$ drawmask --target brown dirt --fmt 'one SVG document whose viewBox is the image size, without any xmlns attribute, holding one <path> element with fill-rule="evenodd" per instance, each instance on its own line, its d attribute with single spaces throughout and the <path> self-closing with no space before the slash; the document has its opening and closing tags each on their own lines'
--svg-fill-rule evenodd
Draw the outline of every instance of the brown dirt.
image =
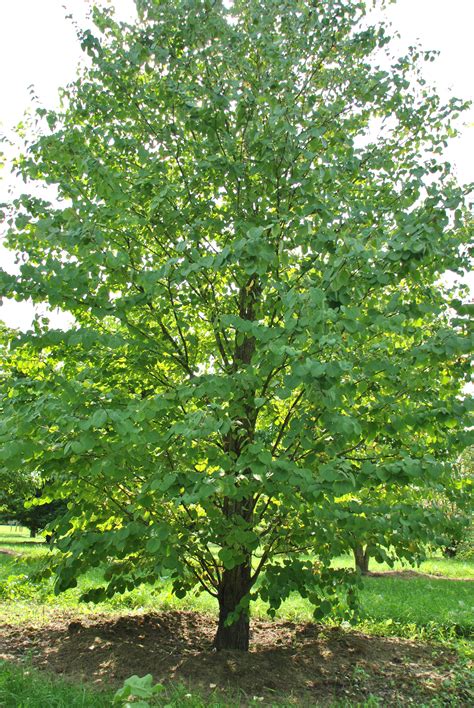
<svg viewBox="0 0 474 708">
<path fill-rule="evenodd" d="M 396 570 L 390 571 L 373 572 L 369 571 L 366 575 L 366 577 L 382 578 L 385 577 L 405 579 L 409 579 L 418 578 L 425 579 L 444 580 L 464 582 L 474 582 L 474 578 L 469 578 L 451 577 L 440 574 L 432 574 L 411 570 Z"/>
<path fill-rule="evenodd" d="M 160 613 L 120 616 L 94 615 L 83 617 L 60 616 L 43 626 L 14 626 L 7 624 L 0 628 L 0 658 L 16 661 L 31 660 L 36 667 L 77 680 L 83 680 L 98 687 L 117 687 L 129 675 L 151 673 L 156 681 L 182 683 L 206 693 L 212 693 L 221 689 L 240 691 L 247 697 L 260 696 L 267 702 L 286 696 L 286 702 L 302 705 L 328 704 L 337 699 L 362 701 L 370 694 L 376 694 L 384 705 L 405 704 L 406 696 L 414 696 L 417 705 L 433 698 L 442 690 L 442 683 L 451 677 L 457 656 L 451 651 L 395 638 L 368 636 L 358 632 L 285 621 L 273 622 L 256 619 L 252 623 L 251 650 L 248 654 L 213 651 L 211 647 L 215 621 L 211 616 L 189 612 L 168 611 Z"/>
<path fill-rule="evenodd" d="M 21 553 L 8 549 L 0 548 L 0 553 L 3 554 L 14 556 L 21 556 Z"/>
</svg>

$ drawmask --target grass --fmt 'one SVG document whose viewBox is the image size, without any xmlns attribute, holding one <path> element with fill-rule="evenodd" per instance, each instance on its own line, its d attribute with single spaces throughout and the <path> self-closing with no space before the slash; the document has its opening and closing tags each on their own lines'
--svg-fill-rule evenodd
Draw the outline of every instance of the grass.
<svg viewBox="0 0 474 708">
<path fill-rule="evenodd" d="M 473 587 L 472 583 L 419 577 L 406 579 L 396 577 L 376 578 L 365 578 L 360 595 L 361 610 L 360 619 L 366 631 L 372 622 L 377 625 L 386 625 L 388 633 L 393 633 L 394 626 L 407 628 L 401 636 L 415 636 L 421 628 L 430 629 L 430 635 L 436 632 L 445 636 L 470 636 L 474 631 L 474 610 Z M 80 592 L 100 581 L 100 574 L 97 570 L 81 579 L 78 588 L 67 591 L 59 596 L 54 595 L 52 579 L 44 580 L 39 586 L 30 582 L 31 565 L 26 561 L 3 561 L 0 557 L 0 617 L 21 623 L 34 616 L 37 622 L 42 617 L 46 618 L 57 608 L 74 610 L 76 613 L 134 611 L 165 609 L 187 609 L 214 614 L 218 611 L 215 599 L 206 594 L 190 594 L 182 600 L 176 598 L 173 594 L 169 583 L 158 584 L 153 587 L 141 586 L 97 605 L 79 602 Z M 308 601 L 294 593 L 279 609 L 277 617 L 300 621 L 312 621 L 313 608 Z M 258 599 L 252 606 L 253 616 L 265 618 L 267 605 Z M 12 612 L 11 601 L 15 601 L 15 612 Z M 38 615 L 38 606 L 44 610 Z"/>
<path fill-rule="evenodd" d="M 6 525 L 0 525 L 0 543 L 2 548 L 8 548 L 12 550 L 21 549 L 27 549 L 34 552 L 36 550 L 41 551 L 44 547 L 44 539 L 41 535 L 34 538 L 30 537 L 28 530 L 23 527 Z"/>
<path fill-rule="evenodd" d="M 36 670 L 30 667 L 16 666 L 5 661 L 0 663 L 0 708 L 108 708 L 112 705 L 114 692 L 110 691 L 96 691 L 85 686 L 81 686 Z M 252 697 L 236 696 L 229 692 L 228 697 L 224 698 L 220 695 L 210 701 L 208 695 L 204 698 L 190 691 L 186 686 L 179 685 L 174 687 L 165 689 L 153 700 L 152 705 L 174 708 L 185 706 L 189 708 L 222 708 L 226 706 L 261 705 Z"/>
<path fill-rule="evenodd" d="M 15 666 L 7 662 L 0 662 L 0 707 L 6 708 L 110 708 L 113 694 L 109 693 L 99 693 L 84 686 L 79 686 L 63 680 L 59 680 L 47 674 L 38 672 L 31 668 L 22 666 Z"/>
<path fill-rule="evenodd" d="M 56 677 L 28 666 L 19 666 L 0 660 L 0 708 L 112 708 L 114 695 L 113 691 L 100 691 Z M 167 686 L 155 697 L 146 703 L 128 702 L 120 702 L 122 708 L 150 705 L 165 708 L 245 708 L 255 708 L 262 705 L 262 697 L 246 695 L 243 691 L 217 690 L 205 697 L 183 685 Z M 442 693 L 428 703 L 417 700 L 417 696 L 407 696 L 402 705 L 417 705 L 421 708 L 440 708 L 469 705 L 474 694 L 468 672 L 458 668 L 453 672 Z M 387 703 L 373 694 L 368 694 L 363 701 L 352 702 L 348 700 L 324 702 L 325 708 L 381 708 Z M 276 696 L 271 702 L 266 701 L 263 705 L 275 708 L 288 708 L 295 705 L 293 700 L 288 701 L 283 697 Z M 354 670 L 353 679 L 355 683 L 364 683 L 369 676 L 363 669 Z M 456 699 L 456 694 L 461 696 L 461 700 Z"/>
<path fill-rule="evenodd" d="M 98 691 L 66 681 L 29 667 L 15 666 L 8 662 L 0 662 L 0 708 L 111 708 L 114 692 L 108 691 Z M 261 705 L 258 698 L 235 694 L 235 692 L 204 697 L 182 685 L 165 688 L 149 704 L 169 708 L 218 708 Z M 139 705 L 131 702 L 130 706 Z"/>
<path fill-rule="evenodd" d="M 474 578 L 474 561 L 470 560 L 454 558 L 448 559 L 440 554 L 429 558 L 420 564 L 420 566 L 408 566 L 400 562 L 395 562 L 394 566 L 390 567 L 387 563 L 379 563 L 372 559 L 370 562 L 370 572 L 381 572 L 393 570 L 403 571 L 402 570 L 412 569 L 420 573 L 438 575 L 451 578 Z M 352 567 L 353 563 L 352 558 L 348 556 L 342 556 L 334 560 L 333 567 Z"/>
<path fill-rule="evenodd" d="M 442 627 L 456 626 L 474 629 L 474 607 L 473 586 L 468 583 L 412 578 L 408 580 L 378 578 L 366 580 L 364 584 L 362 618 L 383 621 L 391 620 L 395 622 L 426 626 L 434 623 Z"/>
<path fill-rule="evenodd" d="M 16 666 L 5 661 L 0 663 L 0 708 L 108 708 L 112 705 L 114 692 L 110 691 L 96 691 L 88 687 L 75 684 L 29 667 Z M 222 708 L 226 706 L 260 705 L 260 702 L 246 696 L 236 696 L 229 692 L 228 696 L 223 699 L 222 694 L 210 700 L 208 696 L 204 698 L 190 691 L 186 686 L 179 685 L 164 689 L 153 701 L 152 705 L 174 708 L 182 706 L 189 708 Z"/>
</svg>

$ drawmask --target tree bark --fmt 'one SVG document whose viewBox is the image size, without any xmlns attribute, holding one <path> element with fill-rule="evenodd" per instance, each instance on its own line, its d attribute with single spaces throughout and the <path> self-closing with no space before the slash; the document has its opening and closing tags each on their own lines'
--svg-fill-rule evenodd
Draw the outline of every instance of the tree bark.
<svg viewBox="0 0 474 708">
<path fill-rule="evenodd" d="M 369 570 L 369 560 L 370 556 L 368 546 L 365 547 L 365 552 L 362 545 L 356 545 L 353 549 L 356 570 L 358 570 L 364 575 L 368 574 Z"/>
<path fill-rule="evenodd" d="M 252 584 L 251 577 L 251 555 L 250 552 L 243 563 L 229 570 L 225 568 L 222 574 L 218 591 L 219 613 L 218 626 L 214 640 L 214 649 L 219 650 L 228 649 L 232 650 L 249 651 L 249 613 L 248 606 L 239 609 L 239 616 L 230 624 L 226 624 L 227 617 L 236 610 L 249 592 Z M 243 448 L 253 441 L 257 412 L 254 402 L 255 391 L 245 387 L 237 387 L 232 401 L 236 411 L 234 425 L 224 440 L 224 449 L 234 460 L 239 458 Z M 240 288 L 238 301 L 239 305 L 239 317 L 250 322 L 255 319 L 255 310 L 261 290 L 257 275 L 252 275 L 245 286 Z M 255 337 L 246 335 L 240 341 L 240 334 L 236 332 L 232 366 L 235 374 L 241 371 L 251 363 L 256 347 Z M 253 502 L 251 498 L 238 501 L 226 497 L 223 506 L 223 515 L 234 524 L 236 517 L 241 517 L 247 525 L 252 526 Z M 236 428 L 240 434 L 235 433 Z"/>
<path fill-rule="evenodd" d="M 250 592 L 251 580 L 251 569 L 250 560 L 230 570 L 224 571 L 218 593 L 219 611 L 219 619 L 217 631 L 214 640 L 214 648 L 219 651 L 225 649 L 232 650 L 249 651 L 249 615 L 247 607 L 241 610 L 238 618 L 231 625 L 226 625 L 226 619 L 231 612 L 235 611 L 241 600 Z"/>
</svg>

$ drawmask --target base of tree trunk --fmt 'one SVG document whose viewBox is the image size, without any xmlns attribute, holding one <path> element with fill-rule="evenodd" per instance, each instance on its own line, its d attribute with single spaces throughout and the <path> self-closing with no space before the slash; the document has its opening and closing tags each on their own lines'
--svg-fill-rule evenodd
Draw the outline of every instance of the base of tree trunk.
<svg viewBox="0 0 474 708">
<path fill-rule="evenodd" d="M 249 617 L 245 614 L 241 614 L 237 621 L 225 627 L 224 620 L 219 619 L 219 623 L 213 645 L 216 650 L 229 650 L 248 651 L 249 647 Z"/>
<path fill-rule="evenodd" d="M 227 621 L 230 614 L 234 613 L 250 590 L 250 578 L 251 570 L 249 562 L 224 572 L 218 596 L 219 604 L 219 621 L 213 645 L 216 650 L 230 650 L 249 651 L 249 616 L 247 608 L 241 608 L 237 618 L 231 624 Z"/>
<path fill-rule="evenodd" d="M 370 556 L 367 547 L 364 552 L 363 546 L 356 546 L 353 550 L 356 568 L 360 573 L 364 575 L 368 574 L 369 570 L 369 560 Z"/>
</svg>

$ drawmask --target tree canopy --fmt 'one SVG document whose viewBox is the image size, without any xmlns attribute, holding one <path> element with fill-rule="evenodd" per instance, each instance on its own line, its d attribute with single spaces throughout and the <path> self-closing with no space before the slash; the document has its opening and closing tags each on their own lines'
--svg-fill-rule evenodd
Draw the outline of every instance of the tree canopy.
<svg viewBox="0 0 474 708">
<path fill-rule="evenodd" d="M 73 500 L 58 526 L 58 591 L 71 587 L 90 566 L 105 565 L 105 585 L 88 593 L 89 600 L 169 576 L 179 597 L 197 586 L 218 597 L 220 612 L 215 647 L 248 648 L 249 601 L 260 595 L 273 613 L 292 591 L 311 599 L 317 618 L 331 612 L 350 617 L 355 608 L 356 573 L 330 568 L 331 559 L 348 545 L 339 530 L 357 528 L 356 515 L 340 503 L 344 495 L 411 485 L 421 490 L 449 486 L 453 455 L 465 445 L 469 399 L 460 394 L 469 374 L 469 316 L 459 288 L 442 285 L 443 272 L 463 274 L 469 265 L 470 218 L 465 202 L 467 190 L 457 185 L 442 154 L 464 102 L 452 98 L 446 104 L 424 83 L 419 66 L 433 56 L 414 48 L 402 57 L 393 57 L 387 28 L 370 25 L 365 2 L 276 0 L 136 0 L 140 18 L 134 25 L 119 23 L 108 9 L 94 11 L 96 29 L 79 33 L 88 64 L 64 91 L 62 110 L 35 109 L 36 124 L 15 169 L 32 188 L 7 208 L 8 246 L 24 255 L 19 275 L 0 274 L 3 295 L 42 303 L 72 313 L 75 323 L 68 331 L 55 330 L 43 319 L 12 342 L 6 356 L 1 427 L 2 465 L 40 470 L 51 483 L 51 496 Z M 50 185 L 46 194 L 34 190 L 35 183 Z"/>
</svg>

